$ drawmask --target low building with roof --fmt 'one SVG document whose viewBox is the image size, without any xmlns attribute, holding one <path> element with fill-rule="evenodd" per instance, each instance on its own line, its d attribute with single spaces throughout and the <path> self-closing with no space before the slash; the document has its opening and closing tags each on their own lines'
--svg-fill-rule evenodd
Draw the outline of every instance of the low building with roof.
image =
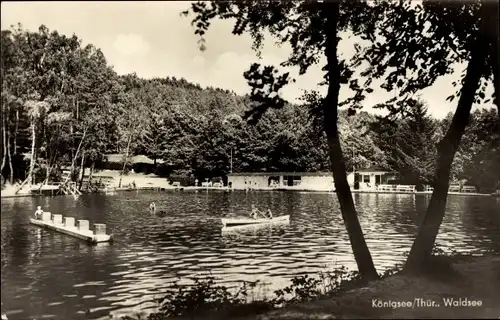
<svg viewBox="0 0 500 320">
<path fill-rule="evenodd" d="M 354 172 L 354 176 L 351 172 L 352 179 L 348 179 L 354 182 L 354 189 L 363 190 L 376 190 L 378 185 L 387 185 L 392 183 L 397 180 L 398 176 L 397 172 L 394 172 L 377 166 L 374 166 L 362 169 L 361 169 Z"/>
<path fill-rule="evenodd" d="M 242 172 L 238 173 L 232 173 L 228 174 L 228 185 L 235 189 L 266 189 L 271 188 L 294 189 L 317 190 L 326 190 L 330 191 L 335 189 L 334 180 L 331 172 Z M 380 167 L 373 166 L 368 168 L 361 169 L 353 172 L 347 173 L 347 180 L 351 188 L 357 190 L 376 190 L 377 186 L 389 184 L 397 179 L 397 173 Z"/>
<path fill-rule="evenodd" d="M 241 172 L 239 173 L 231 173 L 227 175 L 229 186 L 235 189 L 261 189 L 274 188 L 297 189 L 326 190 L 334 190 L 334 181 L 331 172 Z"/>
</svg>

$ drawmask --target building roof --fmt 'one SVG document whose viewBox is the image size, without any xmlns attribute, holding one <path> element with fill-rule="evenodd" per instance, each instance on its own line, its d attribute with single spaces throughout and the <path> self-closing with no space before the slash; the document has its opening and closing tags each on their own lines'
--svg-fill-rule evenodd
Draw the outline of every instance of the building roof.
<svg viewBox="0 0 500 320">
<path fill-rule="evenodd" d="M 372 166 L 367 168 L 356 170 L 356 172 L 366 173 L 367 172 L 385 172 L 389 173 L 393 171 L 389 170 L 388 170 L 384 168 L 376 166 Z"/>
<path fill-rule="evenodd" d="M 230 173 L 226 176 L 330 176 L 333 174 L 330 172 L 240 172 L 236 173 Z"/>
<path fill-rule="evenodd" d="M 154 161 L 148 157 L 144 155 L 137 155 L 129 158 L 129 163 L 135 164 L 138 163 L 154 164 Z M 124 155 L 122 154 L 110 154 L 106 155 L 108 162 L 120 163 L 124 161 L 123 160 Z M 164 161 L 160 159 L 157 159 L 155 163 L 160 164 L 164 162 Z"/>
</svg>

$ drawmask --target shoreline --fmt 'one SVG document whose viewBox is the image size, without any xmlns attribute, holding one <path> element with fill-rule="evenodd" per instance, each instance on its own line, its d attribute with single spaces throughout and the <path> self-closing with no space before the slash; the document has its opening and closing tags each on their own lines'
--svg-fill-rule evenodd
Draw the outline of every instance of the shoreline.
<svg viewBox="0 0 500 320">
<path fill-rule="evenodd" d="M 128 188 L 130 187 L 112 188 L 107 189 L 94 193 L 83 193 L 86 194 L 107 194 L 119 191 L 209 191 L 234 192 L 232 191 L 245 192 L 265 191 L 288 192 L 300 192 L 323 193 L 335 193 L 335 190 L 306 188 L 260 188 L 248 189 L 239 188 L 217 187 L 185 186 L 187 187 L 177 186 L 164 186 L 160 187 L 150 186 L 143 186 L 145 187 Z M 431 195 L 432 191 L 418 191 L 414 192 L 394 191 L 362 190 L 351 190 L 351 194 L 395 194 L 418 195 Z M 0 193 L 0 198 L 42 197 L 47 197 L 58 196 L 60 195 L 49 195 L 33 193 L 26 194 L 26 193 L 14 195 L 15 194 L 9 194 L 5 195 Z M 448 196 L 452 195 L 455 196 L 488 196 L 495 197 L 495 194 L 487 193 L 448 192 Z"/>
</svg>

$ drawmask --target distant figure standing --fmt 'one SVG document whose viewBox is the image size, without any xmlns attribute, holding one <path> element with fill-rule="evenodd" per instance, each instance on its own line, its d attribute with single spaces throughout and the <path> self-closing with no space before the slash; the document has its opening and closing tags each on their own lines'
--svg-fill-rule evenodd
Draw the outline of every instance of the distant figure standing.
<svg viewBox="0 0 500 320">
<path fill-rule="evenodd" d="M 199 186 L 198 185 L 199 180 L 197 179 L 195 179 L 195 186 Z"/>
<path fill-rule="evenodd" d="M 155 202 L 151 202 L 149 206 L 149 210 L 153 212 L 157 211 L 156 210 L 156 206 Z"/>
<path fill-rule="evenodd" d="M 38 206 L 37 209 L 34 214 L 35 215 L 35 219 L 40 220 L 41 220 L 42 217 L 44 212 L 41 208 L 41 206 Z"/>
</svg>

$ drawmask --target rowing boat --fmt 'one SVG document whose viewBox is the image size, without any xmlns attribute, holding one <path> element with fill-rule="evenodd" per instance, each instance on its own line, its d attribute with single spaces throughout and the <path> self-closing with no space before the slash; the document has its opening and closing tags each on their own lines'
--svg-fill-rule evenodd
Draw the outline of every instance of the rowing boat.
<svg viewBox="0 0 500 320">
<path fill-rule="evenodd" d="M 250 232 L 254 234 L 261 232 L 275 230 L 278 226 L 280 227 L 284 225 L 289 225 L 290 221 L 285 219 L 284 221 L 280 221 L 271 223 L 251 224 L 241 225 L 226 227 L 222 227 L 221 230 L 222 235 L 226 235 L 234 233 L 240 234 L 240 232 L 246 232 L 244 233 Z"/>
<path fill-rule="evenodd" d="M 284 215 L 286 216 L 281 216 L 270 218 L 253 219 L 251 218 L 222 218 L 221 221 L 224 229 L 225 228 L 248 225 L 265 224 L 281 222 L 288 222 L 290 217 L 289 215 Z"/>
</svg>

